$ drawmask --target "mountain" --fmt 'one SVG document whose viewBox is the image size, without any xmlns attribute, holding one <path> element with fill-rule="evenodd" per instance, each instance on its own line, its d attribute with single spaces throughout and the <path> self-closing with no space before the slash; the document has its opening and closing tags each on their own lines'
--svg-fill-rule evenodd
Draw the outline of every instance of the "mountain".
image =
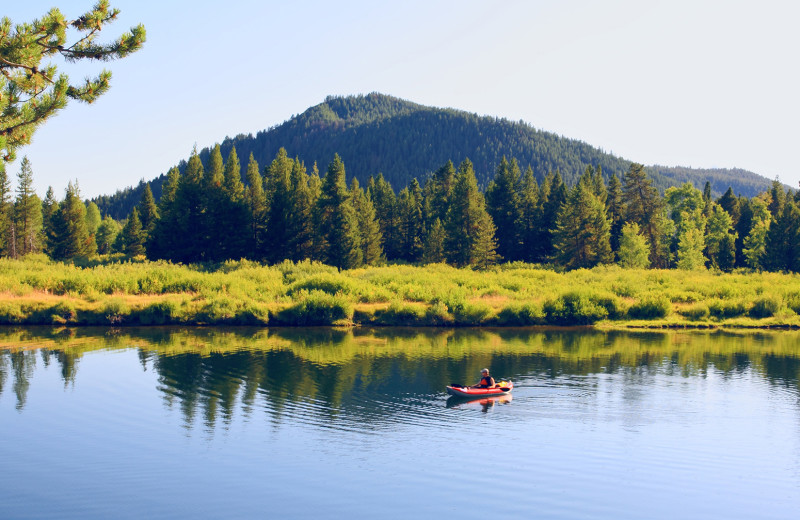
<svg viewBox="0 0 800 520">
<path fill-rule="evenodd" d="M 363 186 L 370 175 L 382 173 L 397 192 L 415 177 L 422 181 L 428 174 L 450 160 L 457 164 L 467 157 L 473 162 L 480 187 L 485 188 L 494 175 L 495 168 L 503 156 L 516 158 L 523 170 L 530 165 L 539 181 L 549 172 L 559 170 L 567 185 L 572 185 L 588 165 L 601 166 L 605 177 L 615 174 L 621 178 L 631 162 L 607 153 L 586 143 L 534 128 L 528 123 L 474 114 L 458 110 L 429 107 L 386 95 L 374 93 L 368 95 L 332 97 L 279 125 L 259 132 L 225 139 L 221 144 L 223 158 L 234 145 L 244 168 L 251 152 L 262 167 L 270 163 L 281 146 L 293 157 L 299 157 L 309 168 L 316 162 L 322 174 L 336 152 L 343 159 L 349 179 L 355 175 Z M 718 196 L 731 187 L 736 194 L 751 197 L 769 188 L 771 181 L 754 173 L 737 169 L 694 169 L 678 167 L 650 166 L 647 171 L 659 189 L 691 182 L 700 189 L 709 181 L 713 193 Z M 138 187 L 124 189 L 113 195 L 94 198 L 102 213 L 124 219 L 138 202 L 144 187 L 142 182 Z M 155 197 L 159 198 L 166 174 L 149 182 Z M 204 164 L 208 164 L 210 148 L 198 152 Z"/>
</svg>

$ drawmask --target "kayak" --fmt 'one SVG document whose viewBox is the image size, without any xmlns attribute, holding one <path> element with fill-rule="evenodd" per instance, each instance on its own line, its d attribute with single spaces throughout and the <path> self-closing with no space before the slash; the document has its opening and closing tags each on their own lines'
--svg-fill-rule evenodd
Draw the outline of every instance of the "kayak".
<svg viewBox="0 0 800 520">
<path fill-rule="evenodd" d="M 513 399 L 513 395 L 510 393 L 503 395 L 487 396 L 479 396 L 471 397 L 451 396 L 447 398 L 446 405 L 447 408 L 462 408 L 475 407 L 482 408 L 485 410 L 497 404 L 509 404 Z"/>
<path fill-rule="evenodd" d="M 509 381 L 500 381 L 494 388 L 477 388 L 465 386 L 453 383 L 445 388 L 448 394 L 459 397 L 476 398 L 505 395 L 511 392 L 513 388 L 513 382 Z"/>
</svg>

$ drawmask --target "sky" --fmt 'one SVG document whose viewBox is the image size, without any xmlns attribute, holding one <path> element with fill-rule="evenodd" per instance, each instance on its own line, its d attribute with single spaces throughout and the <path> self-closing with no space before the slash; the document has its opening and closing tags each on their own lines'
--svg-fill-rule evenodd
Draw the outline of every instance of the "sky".
<svg viewBox="0 0 800 520">
<path fill-rule="evenodd" d="M 800 179 L 796 148 L 800 140 L 800 30 L 800 3 L 792 1 L 615 0 L 467 1 L 268 1 L 260 0 L 192 1 L 110 0 L 121 11 L 119 20 L 103 31 L 107 42 L 139 22 L 145 25 L 148 39 L 142 50 L 120 61 L 72 66 L 55 61 L 77 83 L 105 67 L 113 72 L 112 89 L 91 106 L 74 102 L 43 125 L 7 170 L 13 186 L 22 156 L 27 155 L 32 164 L 35 190 L 42 196 L 50 185 L 60 199 L 69 181 L 77 180 L 84 198 L 110 193 L 159 176 L 192 152 L 241 133 L 254 133 L 281 123 L 332 95 L 383 93 L 423 104 L 524 121 L 544 130 L 577 139 L 635 162 L 673 166 L 743 168 L 796 187 Z M 88 10 L 94 0 L 4 0 L 0 13 L 15 22 L 29 22 L 56 6 L 71 20 Z"/>
</svg>

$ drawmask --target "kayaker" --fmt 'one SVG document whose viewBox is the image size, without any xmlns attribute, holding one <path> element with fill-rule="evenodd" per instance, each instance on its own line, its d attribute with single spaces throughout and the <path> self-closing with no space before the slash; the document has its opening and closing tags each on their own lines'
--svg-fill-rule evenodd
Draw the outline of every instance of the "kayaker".
<svg viewBox="0 0 800 520">
<path fill-rule="evenodd" d="M 488 368 L 481 369 L 481 379 L 479 383 L 472 388 L 493 388 L 495 385 L 495 380 L 490 376 Z"/>
</svg>

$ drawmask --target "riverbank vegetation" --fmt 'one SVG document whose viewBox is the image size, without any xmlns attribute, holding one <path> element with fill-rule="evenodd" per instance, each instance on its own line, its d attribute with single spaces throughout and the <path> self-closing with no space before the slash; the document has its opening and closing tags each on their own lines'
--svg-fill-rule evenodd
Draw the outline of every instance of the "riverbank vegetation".
<svg viewBox="0 0 800 520">
<path fill-rule="evenodd" d="M 800 327 L 800 276 L 795 274 L 641 269 L 606 266 L 560 272 L 530 264 L 508 263 L 477 270 L 440 264 L 421 266 L 399 265 L 340 270 L 314 261 L 285 261 L 269 267 L 250 261 L 186 265 L 117 256 L 76 263 L 55 262 L 42 255 L 31 255 L 22 260 L 0 259 L 0 324 L 85 325 L 110 325 L 114 326 L 190 324 L 291 326 L 295 325 L 534 326 L 595 325 L 605 327 Z"/>
</svg>

